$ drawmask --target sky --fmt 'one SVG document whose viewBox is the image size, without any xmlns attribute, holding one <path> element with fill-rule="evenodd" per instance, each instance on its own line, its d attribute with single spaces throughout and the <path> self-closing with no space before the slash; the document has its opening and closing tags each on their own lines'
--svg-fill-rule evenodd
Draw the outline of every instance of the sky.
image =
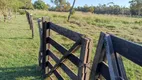
<svg viewBox="0 0 142 80">
<path fill-rule="evenodd" d="M 90 6 L 90 5 L 95 6 L 97 6 L 99 4 L 106 4 L 110 2 L 114 2 L 112 3 L 122 6 L 129 7 L 130 6 L 129 1 L 131 0 L 76 0 L 75 7 L 80 6 L 84 6 L 86 4 Z M 53 2 L 52 4 L 50 0 L 43 0 L 44 2 L 50 4 L 52 6 L 54 6 Z M 71 3 L 72 5 L 73 1 L 73 0 L 65 0 Z M 32 0 L 33 4 L 34 2 L 35 1 L 37 0 Z"/>
</svg>

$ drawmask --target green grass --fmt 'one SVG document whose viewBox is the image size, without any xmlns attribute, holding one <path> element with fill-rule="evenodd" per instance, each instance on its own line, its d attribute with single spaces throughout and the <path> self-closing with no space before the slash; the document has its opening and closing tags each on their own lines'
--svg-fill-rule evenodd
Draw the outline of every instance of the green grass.
<svg viewBox="0 0 142 80">
<path fill-rule="evenodd" d="M 36 21 L 35 22 L 34 27 L 35 25 L 35 38 L 31 40 L 31 31 L 29 30 L 29 26 L 25 16 L 23 15 L 18 15 L 17 17 L 5 23 L 4 22 L 0 22 L 0 46 L 1 44 L 0 48 L 0 80 L 16 80 L 38 80 L 42 79 L 41 77 L 41 73 L 38 68 L 38 60 L 39 40 L 38 29 Z M 35 10 L 33 11 L 29 11 L 33 14 L 34 20 L 43 16 L 48 16 L 50 17 L 52 22 L 77 32 L 84 34 L 90 38 L 93 39 L 94 47 L 93 45 L 92 61 L 93 59 L 96 47 L 100 32 L 106 32 L 114 34 L 127 40 L 142 44 L 142 37 L 141 33 L 142 29 L 142 22 L 141 18 L 134 18 L 122 16 L 106 15 L 101 15 L 88 13 L 76 12 L 71 18 L 70 22 L 67 22 L 67 19 L 68 13 L 63 12 L 59 12 L 39 11 Z M 142 80 L 142 68 L 139 66 L 124 58 L 123 59 L 128 78 L 131 80 Z M 67 38 L 61 37 L 56 33 L 52 31 L 51 36 L 53 38 L 61 44 L 68 48 L 70 47 L 73 42 L 68 40 Z M 72 64 L 68 64 L 69 62 L 68 60 L 65 64 L 69 65 L 72 70 L 76 73 L 76 69 L 74 68 Z M 61 57 L 55 49 L 52 50 L 57 53 L 58 57 Z M 79 50 L 75 55 L 79 56 Z M 61 73 L 63 73 L 63 76 L 66 76 L 62 70 Z M 68 76 L 65 80 L 69 80 Z M 54 61 L 53 64 L 55 64 Z"/>
<path fill-rule="evenodd" d="M 0 22 L 0 80 L 40 80 L 41 78 L 41 73 L 38 68 L 38 57 L 39 41 L 38 32 L 37 28 L 35 28 L 35 37 L 33 40 L 31 36 L 31 31 L 29 30 L 29 26 L 26 20 L 26 17 L 24 16 L 20 16 L 18 15 L 17 17 L 5 23 L 4 22 Z M 34 26 L 36 27 L 38 26 Z"/>
</svg>

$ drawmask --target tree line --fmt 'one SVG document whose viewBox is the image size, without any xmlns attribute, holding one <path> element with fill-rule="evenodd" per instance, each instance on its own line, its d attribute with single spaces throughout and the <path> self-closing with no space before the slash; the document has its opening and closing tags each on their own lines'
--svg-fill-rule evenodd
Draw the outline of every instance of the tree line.
<svg viewBox="0 0 142 80">
<path fill-rule="evenodd" d="M 52 3 L 56 5 L 54 7 L 49 5 L 50 4 L 46 4 L 43 0 L 38 0 L 33 3 L 32 2 L 31 0 L 0 0 L 0 13 L 6 18 L 7 15 L 11 13 L 9 12 L 16 12 L 20 10 L 18 9 L 37 9 L 46 10 L 55 11 L 66 12 L 70 12 L 70 15 L 75 13 L 75 11 L 89 12 L 99 14 L 106 14 L 121 15 L 119 14 L 124 15 L 137 15 L 142 16 L 142 0 L 132 0 L 128 3 L 130 3 L 130 7 L 122 7 L 113 3 L 114 2 L 111 2 L 107 4 L 101 4 L 103 5 L 99 4 L 98 6 L 89 6 L 86 4 L 83 6 L 74 7 L 75 1 L 77 0 L 74 0 L 73 4 L 71 6 L 71 2 L 70 4 L 67 0 L 51 0 Z"/>
<path fill-rule="evenodd" d="M 110 2 L 106 4 L 100 4 L 97 6 L 88 6 L 86 3 L 84 6 L 80 6 L 73 8 L 73 12 L 77 11 L 88 12 L 99 14 L 106 14 L 121 15 L 137 15 L 142 16 L 142 0 L 131 0 L 130 2 L 129 0 L 130 7 L 124 7 L 117 5 L 112 2 Z M 56 7 L 50 7 L 49 10 L 56 11 L 69 11 L 70 7 L 71 7 L 69 2 L 68 2 L 65 0 L 52 0 L 50 1 L 56 5 Z M 67 4 L 69 5 L 66 5 Z M 69 8 L 66 8 L 67 7 Z"/>
</svg>

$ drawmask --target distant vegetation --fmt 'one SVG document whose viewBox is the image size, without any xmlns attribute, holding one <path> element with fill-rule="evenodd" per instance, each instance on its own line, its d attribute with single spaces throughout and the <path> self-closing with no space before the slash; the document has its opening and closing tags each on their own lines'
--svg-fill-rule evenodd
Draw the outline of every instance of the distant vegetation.
<svg viewBox="0 0 142 80">
<path fill-rule="evenodd" d="M 91 61 L 93 59 L 96 47 L 100 32 L 108 32 L 114 34 L 127 40 L 142 44 L 142 37 L 141 33 L 142 29 L 142 20 L 141 18 L 131 17 L 127 17 L 124 15 L 135 15 L 139 17 L 142 16 L 142 5 L 141 0 L 131 0 L 130 3 L 131 4 L 130 8 L 122 7 L 118 5 L 111 3 L 95 6 L 90 6 L 86 5 L 78 7 L 74 7 L 72 13 L 72 15 L 70 21 L 67 21 L 68 16 L 68 12 L 70 11 L 72 4 L 65 0 L 52 0 L 52 2 L 57 6 L 51 6 L 47 4 L 42 0 L 38 0 L 33 3 L 29 0 L 0 0 L 0 33 L 0 45 L 4 45 L 0 47 L 0 80 L 34 80 L 32 79 L 39 80 L 43 80 L 41 77 L 41 73 L 36 66 L 38 66 L 38 57 L 39 43 L 40 43 L 39 39 L 39 35 L 38 28 L 36 20 L 44 16 L 48 16 L 50 17 L 52 22 L 57 24 L 74 31 L 84 34 L 90 38 L 92 38 L 94 43 Z M 123 60 L 127 74 L 129 80 L 142 80 L 142 67 L 139 66 L 135 64 L 123 57 Z M 31 31 L 29 30 L 29 26 L 25 16 L 25 10 L 33 14 L 34 23 L 35 37 L 34 39 L 31 39 Z M 62 45 L 68 48 L 71 46 L 71 42 L 69 42 L 66 38 L 62 37 L 61 38 L 58 34 L 53 31 L 51 31 L 51 36 L 53 38 L 60 42 Z M 14 15 L 13 14 L 17 16 L 11 20 L 7 20 L 7 23 L 4 23 L 2 18 L 4 18 L 4 21 L 10 16 Z M 75 66 L 70 66 L 73 71 L 76 71 L 76 68 L 72 68 Z M 69 61 L 66 65 L 71 65 Z M 78 56 L 79 52 L 74 54 Z M 58 52 L 54 50 L 53 51 L 58 54 Z M 60 72 L 63 74 L 64 76 L 64 72 Z M 69 78 L 64 79 L 69 80 Z"/>
<path fill-rule="evenodd" d="M 3 16 L 4 18 L 4 22 L 9 15 L 10 17 L 12 12 L 18 13 L 16 12 L 22 12 L 21 10 L 19 11 L 19 9 L 35 9 L 46 10 L 53 11 L 66 12 L 70 12 L 72 16 L 75 12 L 76 11 L 89 12 L 99 14 L 104 14 L 121 15 L 135 15 L 142 16 L 142 1 L 140 0 L 132 0 L 128 3 L 130 3 L 130 7 L 122 7 L 113 3 L 114 2 L 111 2 L 107 4 L 101 4 L 103 5 L 99 4 L 98 6 L 88 6 L 86 3 L 84 6 L 80 6 L 71 8 L 71 3 L 70 3 L 66 0 L 51 0 L 52 3 L 56 5 L 57 6 L 53 6 L 55 7 L 49 5 L 42 1 L 44 0 L 38 0 L 36 1 L 32 4 L 31 0 L 0 0 L 0 12 Z M 76 0 L 74 0 L 75 3 Z M 71 13 L 70 11 L 71 9 Z"/>
</svg>

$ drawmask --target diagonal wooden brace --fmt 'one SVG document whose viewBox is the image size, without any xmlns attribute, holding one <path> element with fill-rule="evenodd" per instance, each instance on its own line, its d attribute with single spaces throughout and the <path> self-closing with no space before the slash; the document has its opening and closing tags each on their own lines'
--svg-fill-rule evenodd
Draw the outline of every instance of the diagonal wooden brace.
<svg viewBox="0 0 142 80">
<path fill-rule="evenodd" d="M 79 45 L 80 47 L 80 42 L 82 41 L 78 40 L 66 53 L 60 60 L 56 65 L 55 63 L 55 66 L 49 71 L 47 75 L 45 75 L 45 77 L 49 77 L 53 72 L 55 70 L 67 59 L 67 57 L 71 56 L 69 55 L 73 53 L 71 52 L 74 52 L 77 48 L 78 50 Z"/>
</svg>

